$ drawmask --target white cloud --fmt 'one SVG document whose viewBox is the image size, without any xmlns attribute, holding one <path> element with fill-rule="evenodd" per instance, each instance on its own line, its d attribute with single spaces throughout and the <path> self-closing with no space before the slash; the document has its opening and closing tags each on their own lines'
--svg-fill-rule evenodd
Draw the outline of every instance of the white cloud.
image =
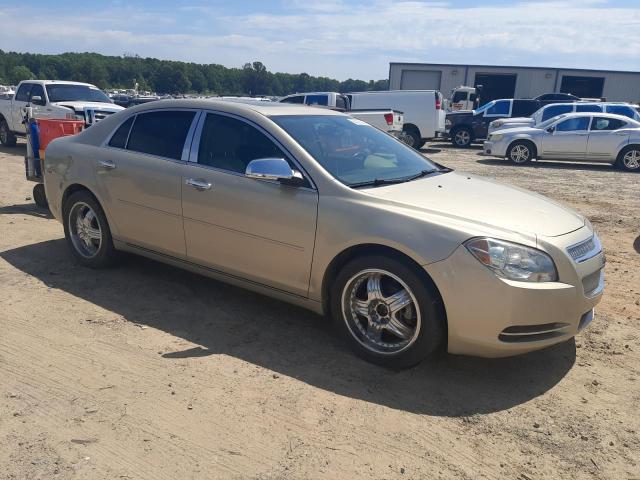
<svg viewBox="0 0 640 480">
<path fill-rule="evenodd" d="M 273 70 L 329 75 L 338 77 L 383 78 L 388 74 L 388 61 L 414 61 L 460 63 L 483 63 L 605 68 L 627 70 L 640 69 L 640 10 L 636 8 L 608 8 L 604 0 L 559 0 L 526 2 L 497 6 L 456 7 L 456 3 L 407 1 L 363 0 L 357 3 L 335 0 L 316 3 L 303 0 L 285 0 L 287 14 L 261 13 L 233 15 L 211 7 L 178 7 L 180 15 L 157 11 L 147 12 L 135 8 L 65 15 L 66 29 L 41 12 L 21 5 L 19 17 L 32 19 L 27 23 L 14 21 L 19 12 L 0 9 L 0 43 L 3 49 L 24 50 L 30 46 L 44 52 L 79 51 L 91 50 L 109 54 L 135 52 L 141 55 L 238 66 L 249 60 L 260 60 Z M 145 26 L 145 31 L 137 31 L 136 25 Z"/>
</svg>

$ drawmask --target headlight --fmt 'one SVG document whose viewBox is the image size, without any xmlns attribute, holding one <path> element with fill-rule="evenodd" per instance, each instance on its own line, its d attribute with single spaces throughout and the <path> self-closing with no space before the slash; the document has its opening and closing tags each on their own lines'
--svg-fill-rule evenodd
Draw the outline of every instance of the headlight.
<svg viewBox="0 0 640 480">
<path fill-rule="evenodd" d="M 468 251 L 478 259 L 481 263 L 494 272 L 497 276 L 516 281 L 533 282 L 550 282 L 557 281 L 558 277 L 554 262 L 548 254 L 539 250 L 522 245 L 491 238 L 476 238 L 468 241 L 464 244 Z"/>
<path fill-rule="evenodd" d="M 503 138 L 503 134 L 492 134 L 489 136 L 489 140 L 494 141 L 498 141 L 502 139 Z"/>
<path fill-rule="evenodd" d="M 446 119 L 445 122 L 445 126 L 451 126 L 452 124 L 452 123 L 450 119 Z"/>
<path fill-rule="evenodd" d="M 491 121 L 491 125 L 495 128 L 498 128 L 504 125 L 504 121 L 497 120 L 492 122 Z"/>
</svg>

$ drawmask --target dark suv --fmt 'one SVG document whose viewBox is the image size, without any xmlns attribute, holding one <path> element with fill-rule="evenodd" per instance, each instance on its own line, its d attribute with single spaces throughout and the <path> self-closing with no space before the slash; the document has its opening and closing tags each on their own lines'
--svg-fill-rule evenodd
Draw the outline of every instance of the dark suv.
<svg viewBox="0 0 640 480">
<path fill-rule="evenodd" d="M 445 124 L 445 130 L 455 147 L 468 147 L 472 143 L 486 139 L 490 122 L 499 118 L 524 117 L 528 117 L 540 107 L 540 102 L 532 99 L 498 99 L 487 103 L 475 110 L 471 111 L 465 111 L 451 112 L 447 114 Z"/>
</svg>

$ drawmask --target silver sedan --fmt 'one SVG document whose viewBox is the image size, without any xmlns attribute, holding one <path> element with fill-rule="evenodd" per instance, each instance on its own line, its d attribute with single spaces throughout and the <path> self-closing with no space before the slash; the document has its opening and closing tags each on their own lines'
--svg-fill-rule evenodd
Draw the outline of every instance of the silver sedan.
<svg viewBox="0 0 640 480">
<path fill-rule="evenodd" d="M 569 339 L 590 324 L 604 288 L 604 253 L 591 224 L 581 215 L 539 195 L 441 167 L 380 130 L 344 114 L 311 107 L 264 103 L 250 105 L 221 101 L 192 100 L 167 100 L 134 107 L 113 115 L 77 135 L 54 140 L 45 151 L 44 181 L 51 212 L 61 221 L 72 254 L 81 264 L 94 268 L 107 266 L 117 258 L 118 251 L 132 252 L 266 294 L 332 317 L 340 334 L 367 360 L 394 367 L 408 367 L 442 348 L 450 352 L 495 357 L 529 352 Z M 249 320 L 266 323 L 264 317 Z"/>
<path fill-rule="evenodd" d="M 640 171 L 640 122 L 624 116 L 604 113 L 572 113 L 552 118 L 534 127 L 519 127 L 506 129 L 490 134 L 483 147 L 484 154 L 501 158 L 506 158 L 517 164 L 525 164 L 534 159 L 543 160 L 550 159 L 610 163 L 629 171 Z"/>
</svg>

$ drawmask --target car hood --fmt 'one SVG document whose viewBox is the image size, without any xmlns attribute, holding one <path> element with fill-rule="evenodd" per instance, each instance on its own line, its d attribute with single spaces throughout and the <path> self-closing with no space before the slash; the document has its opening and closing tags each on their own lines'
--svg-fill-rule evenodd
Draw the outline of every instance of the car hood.
<svg viewBox="0 0 640 480">
<path fill-rule="evenodd" d="M 570 209 L 544 196 L 515 187 L 506 185 L 487 179 L 455 172 L 451 172 L 408 182 L 365 189 L 366 193 L 397 205 L 416 209 L 427 213 L 510 231 L 551 237 L 565 234 L 583 227 L 585 223 L 584 217 Z"/>
<path fill-rule="evenodd" d="M 524 125 L 519 125 L 517 124 L 512 126 L 510 125 L 506 125 L 496 131 L 495 133 L 499 133 L 500 135 L 517 134 L 531 134 L 540 133 L 541 129 Z"/>
<path fill-rule="evenodd" d="M 531 124 L 535 123 L 533 119 L 529 117 L 514 117 L 510 118 L 505 118 L 497 120 L 495 121 L 499 121 L 506 125 L 507 124 L 514 123 Z"/>
<path fill-rule="evenodd" d="M 52 104 L 72 108 L 75 110 L 84 110 L 85 108 L 96 109 L 94 110 L 119 111 L 124 109 L 124 108 L 115 104 L 107 103 L 96 102 L 80 101 L 63 101 L 59 102 L 55 102 Z"/>
</svg>

